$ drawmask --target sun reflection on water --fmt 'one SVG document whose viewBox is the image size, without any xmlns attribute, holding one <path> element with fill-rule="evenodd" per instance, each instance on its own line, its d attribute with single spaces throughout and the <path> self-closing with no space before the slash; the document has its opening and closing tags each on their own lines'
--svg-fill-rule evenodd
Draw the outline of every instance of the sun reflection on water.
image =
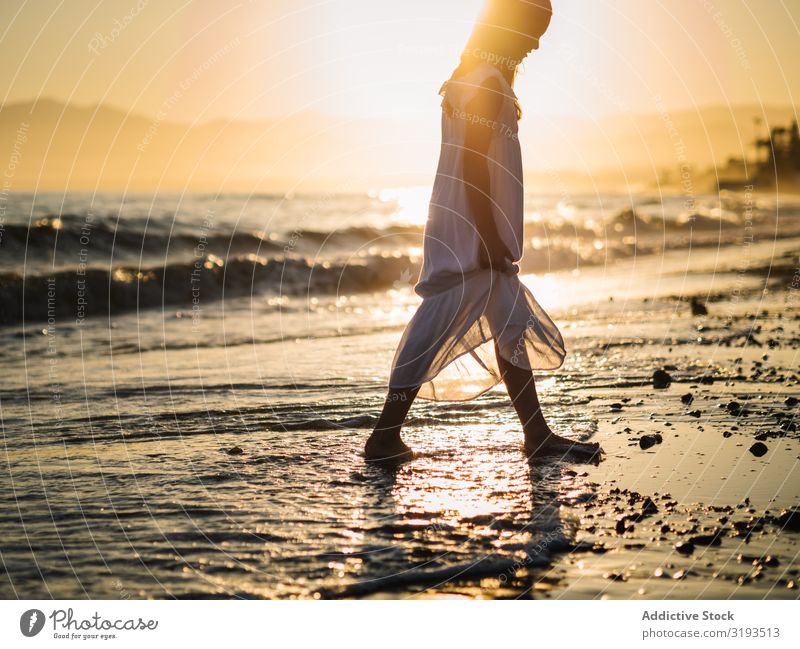
<svg viewBox="0 0 800 649">
<path fill-rule="evenodd" d="M 430 451 L 431 462 L 424 472 L 413 472 L 405 481 L 400 475 L 394 491 L 397 512 L 409 518 L 425 513 L 425 521 L 434 513 L 439 523 L 457 526 L 465 519 L 486 516 L 498 516 L 515 512 L 530 505 L 530 484 L 525 459 L 521 453 L 513 460 L 497 448 L 517 445 L 520 437 L 519 431 L 510 426 L 505 430 L 497 430 L 491 424 L 462 431 L 457 435 L 437 432 L 429 438 L 434 444 Z M 470 449 L 465 454 L 457 450 Z"/>
</svg>

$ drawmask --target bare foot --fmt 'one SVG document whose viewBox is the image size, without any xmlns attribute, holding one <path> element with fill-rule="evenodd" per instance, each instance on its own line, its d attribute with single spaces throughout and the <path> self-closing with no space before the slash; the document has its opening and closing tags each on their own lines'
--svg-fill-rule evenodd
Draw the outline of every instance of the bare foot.
<svg viewBox="0 0 800 649">
<path fill-rule="evenodd" d="M 373 433 L 367 441 L 365 446 L 364 453 L 366 459 L 370 462 L 375 462 L 397 464 L 408 462 L 414 459 L 414 453 L 402 440 L 399 435 L 389 437 L 384 435 Z"/>
<path fill-rule="evenodd" d="M 558 435 L 552 432 L 547 425 L 543 424 L 530 431 L 526 431 L 525 438 L 525 453 L 529 458 L 557 454 L 568 454 L 579 455 L 585 458 L 592 458 L 603 452 L 598 442 L 587 443 L 578 441 Z"/>
</svg>

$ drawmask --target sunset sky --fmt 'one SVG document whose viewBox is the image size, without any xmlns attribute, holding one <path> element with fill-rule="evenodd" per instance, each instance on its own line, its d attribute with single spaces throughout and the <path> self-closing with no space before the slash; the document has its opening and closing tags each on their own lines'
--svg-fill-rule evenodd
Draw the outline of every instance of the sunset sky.
<svg viewBox="0 0 800 649">
<path fill-rule="evenodd" d="M 455 66 L 484 0 L 253 0 L 248 2 L 124 0 L 4 0 L 0 7 L 0 148 L 14 152 L 21 146 L 19 126 L 26 123 L 24 148 L 15 169 L 15 189 L 180 189 L 281 190 L 287 187 L 340 188 L 345 181 L 354 188 L 430 184 L 439 150 L 440 86 Z M 713 182 L 712 168 L 724 167 L 730 158 L 753 157 L 755 140 L 795 118 L 800 96 L 800 0 L 553 0 L 554 18 L 537 51 L 527 59 L 514 86 L 524 111 L 519 133 L 526 172 L 548 176 L 558 169 L 565 184 L 652 187 L 681 165 L 680 154 Z"/>
<path fill-rule="evenodd" d="M 234 4 L 207 0 L 163 2 L 138 0 L 4 1 L 0 6 L 0 78 L 3 103 L 46 97 L 83 104 L 100 102 L 152 116 L 162 111 L 169 120 L 254 119 L 310 111 L 378 118 L 389 115 L 426 118 L 438 109 L 437 89 L 453 68 L 482 0 L 256 0 Z M 617 112 L 654 112 L 658 96 L 668 109 L 747 102 L 786 105 L 797 102 L 800 94 L 800 10 L 795 0 L 553 0 L 555 17 L 538 53 L 528 59 L 517 90 L 527 113 L 594 116 Z"/>
</svg>

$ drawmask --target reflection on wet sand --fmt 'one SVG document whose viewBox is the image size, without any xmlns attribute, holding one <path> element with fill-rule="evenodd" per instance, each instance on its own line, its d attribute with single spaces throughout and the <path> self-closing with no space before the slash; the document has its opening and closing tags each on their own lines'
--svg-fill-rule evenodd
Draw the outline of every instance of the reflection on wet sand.
<svg viewBox="0 0 800 649">
<path fill-rule="evenodd" d="M 575 549 L 576 521 L 562 517 L 562 505 L 593 498 L 592 492 L 574 481 L 579 474 L 557 459 L 526 461 L 516 430 L 493 434 L 477 430 L 449 436 L 445 431 L 432 431 L 426 451 L 412 463 L 393 468 L 369 466 L 369 484 L 364 509 L 371 538 L 384 538 L 386 544 L 353 551 L 365 569 L 357 573 L 357 583 L 322 593 L 328 597 L 361 597 L 379 594 L 383 596 L 419 591 L 434 596 L 469 592 L 471 596 L 496 596 L 499 588 L 512 588 L 518 593 L 534 588 L 532 581 L 526 586 L 524 576 L 549 564 L 552 554 Z M 387 570 L 402 557 L 403 569 L 395 573 Z"/>
</svg>

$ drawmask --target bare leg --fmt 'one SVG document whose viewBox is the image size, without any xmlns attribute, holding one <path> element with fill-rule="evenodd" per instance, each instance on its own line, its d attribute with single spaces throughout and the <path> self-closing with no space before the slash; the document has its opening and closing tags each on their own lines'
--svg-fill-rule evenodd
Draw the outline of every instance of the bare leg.
<svg viewBox="0 0 800 649">
<path fill-rule="evenodd" d="M 600 451 L 599 444 L 578 442 L 553 433 L 545 421 L 538 398 L 532 372 L 515 366 L 501 355 L 497 343 L 495 343 L 495 352 L 501 374 L 523 428 L 525 439 L 525 452 L 529 457 L 548 453 L 573 451 L 593 455 Z"/>
<path fill-rule="evenodd" d="M 404 389 L 390 389 L 386 398 L 383 409 L 375 428 L 366 443 L 365 448 L 365 456 L 368 460 L 379 461 L 389 461 L 393 463 L 401 463 L 413 459 L 413 452 L 402 440 L 400 434 L 401 429 L 410 408 L 419 390 L 419 387 Z"/>
</svg>

